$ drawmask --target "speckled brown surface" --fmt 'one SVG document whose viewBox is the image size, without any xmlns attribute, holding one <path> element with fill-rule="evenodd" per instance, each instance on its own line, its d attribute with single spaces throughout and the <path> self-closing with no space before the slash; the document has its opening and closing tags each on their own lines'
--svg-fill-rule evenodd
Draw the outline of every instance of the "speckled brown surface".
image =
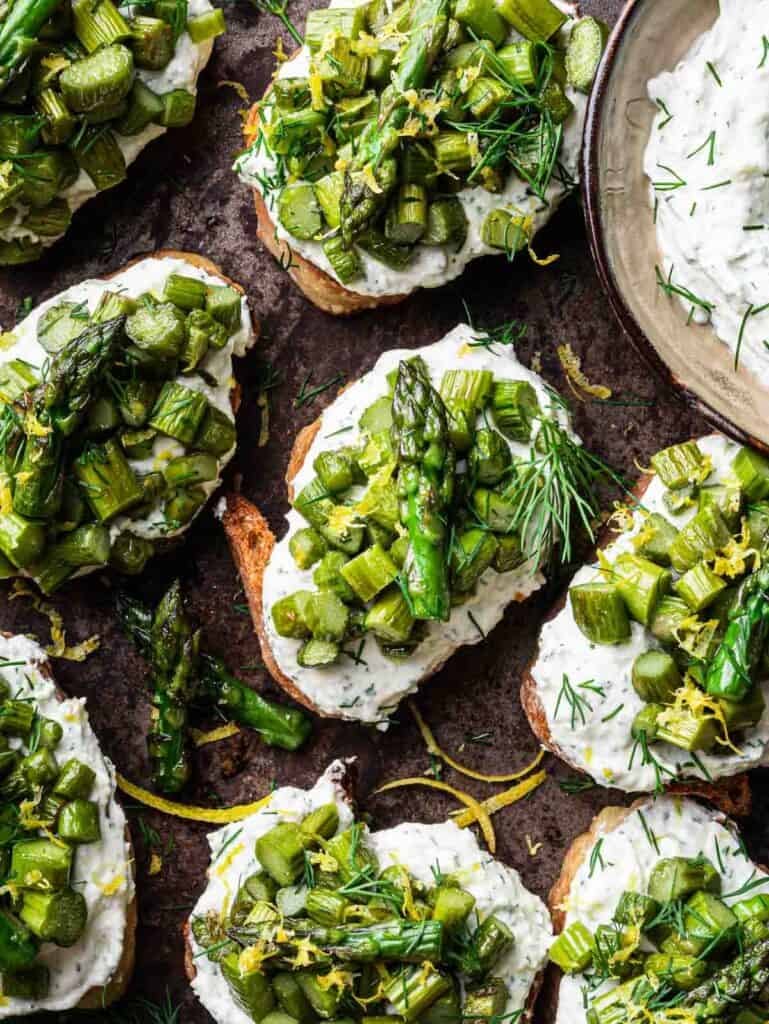
<svg viewBox="0 0 769 1024">
<path fill-rule="evenodd" d="M 568 341 L 582 357 L 587 376 L 610 385 L 621 405 L 577 404 L 576 425 L 588 445 L 631 477 L 653 450 L 707 428 L 658 385 L 619 333 L 596 280 L 588 255 L 579 205 L 571 200 L 537 242 L 540 253 L 560 252 L 557 264 L 542 270 L 522 258 L 512 267 L 501 259 L 482 260 L 450 287 L 417 295 L 399 307 L 339 322 L 312 309 L 255 241 L 251 196 L 229 171 L 239 144 L 239 111 L 245 104 L 222 80 L 242 81 L 252 98 L 261 94 L 270 77 L 276 25 L 245 2 L 228 10 L 230 29 L 203 78 L 200 112 L 194 125 L 154 143 L 133 168 L 127 183 L 81 210 L 69 236 L 37 267 L 0 275 L 0 323 L 11 326 L 18 301 L 28 295 L 39 300 L 86 276 L 114 270 L 131 257 L 159 247 L 199 250 L 243 283 L 264 329 L 260 346 L 238 370 L 245 398 L 239 416 L 240 450 L 228 478 L 242 477 L 242 490 L 264 510 L 280 534 L 286 501 L 282 478 L 287 451 L 295 432 L 316 416 L 327 396 L 297 411 L 292 400 L 309 372 L 315 385 L 342 371 L 349 379 L 371 366 L 383 350 L 435 341 L 461 318 L 464 298 L 479 323 L 491 324 L 513 316 L 530 324 L 519 352 L 526 363 L 538 352 L 546 379 L 562 392 L 566 386 L 555 354 L 555 344 Z M 362 804 L 384 826 L 407 818 L 438 821 L 452 805 L 440 795 L 419 790 L 366 799 L 378 781 L 423 772 L 429 764 L 409 714 L 385 735 L 331 722 L 318 722 L 310 745 L 297 755 L 269 751 L 248 733 L 200 750 L 191 800 L 228 804 L 251 800 L 267 791 L 271 782 L 308 784 L 333 756 L 359 754 Z M 467 734 L 490 733 L 489 745 L 467 744 L 463 757 L 487 771 L 511 770 L 531 758 L 537 748 L 517 701 L 519 674 L 533 651 L 538 625 L 552 596 L 544 593 L 512 609 L 484 645 L 459 653 L 423 691 L 419 705 L 447 748 L 457 751 Z M 137 849 L 140 917 L 137 972 L 131 993 L 158 999 L 168 987 L 185 1023 L 208 1020 L 183 981 L 180 924 L 204 883 L 206 829 L 128 807 Z M 144 739 L 148 715 L 145 667 L 115 626 L 110 580 L 93 577 L 55 599 L 73 639 L 99 632 L 102 648 L 83 665 L 57 661 L 57 678 L 68 693 L 88 697 L 91 718 L 104 747 L 123 773 L 137 781 L 147 781 Z M 274 690 L 264 671 L 220 525 L 209 511 L 202 516 L 182 548 L 154 564 L 138 589 L 154 599 L 175 574 L 181 575 L 212 649 L 225 655 L 232 669 L 269 694 Z M 530 799 L 495 818 L 500 856 L 520 870 L 527 885 L 544 895 L 557 874 L 561 851 L 616 794 L 597 790 L 575 797 L 564 796 L 555 780 L 567 774 L 551 760 L 551 777 Z M 270 444 L 258 449 L 257 381 L 266 359 L 280 370 L 282 384 L 271 392 Z M 769 836 L 764 774 L 753 780 L 756 811 L 746 833 L 753 853 L 766 855 Z M 46 623 L 23 602 L 0 601 L 0 629 L 46 633 Z M 166 849 L 160 874 L 147 877 L 150 852 L 140 822 L 158 832 Z M 622 5 L 613 0 L 583 4 L 588 11 L 612 19 Z M 302 24 L 304 2 L 290 5 L 297 24 Z M 535 857 L 528 853 L 526 836 L 543 845 Z M 490 787 L 471 785 L 472 791 L 486 796 Z"/>
</svg>

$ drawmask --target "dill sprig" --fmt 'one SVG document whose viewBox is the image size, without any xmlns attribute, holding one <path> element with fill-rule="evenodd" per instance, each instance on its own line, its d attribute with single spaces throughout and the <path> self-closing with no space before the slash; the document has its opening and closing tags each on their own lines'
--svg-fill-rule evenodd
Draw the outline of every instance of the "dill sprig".
<svg viewBox="0 0 769 1024">
<path fill-rule="evenodd" d="M 561 791 L 568 795 L 576 795 L 580 793 L 585 792 L 597 787 L 597 783 L 591 778 L 587 776 L 570 776 L 565 779 L 559 780 L 558 784 Z"/>
<path fill-rule="evenodd" d="M 521 459 L 516 468 L 516 473 L 505 491 L 505 498 L 515 510 L 510 529 L 520 536 L 524 557 L 534 560 L 536 570 L 547 560 L 553 560 L 559 550 L 561 564 L 568 564 L 572 558 L 572 542 L 579 527 L 591 542 L 595 539 L 593 523 L 599 511 L 598 483 L 615 483 L 628 492 L 627 483 L 602 460 L 579 444 L 554 417 L 544 416 L 535 427 L 528 458 Z M 551 398 L 556 408 L 567 409 L 565 401 L 553 392 Z"/>
<path fill-rule="evenodd" d="M 673 282 L 674 267 L 672 265 L 666 279 L 658 265 L 654 266 L 658 285 L 667 297 L 677 296 L 691 305 L 690 320 L 693 315 L 695 308 L 699 309 L 710 317 L 715 308 L 715 304 L 698 296 L 689 289 Z"/>
<path fill-rule="evenodd" d="M 298 46 L 302 46 L 304 42 L 303 37 L 291 20 L 287 12 L 288 0 L 251 0 L 255 8 L 263 13 L 271 15 L 279 19 Z"/>
<path fill-rule="evenodd" d="M 505 87 L 507 95 L 486 118 L 448 121 L 449 126 L 464 133 L 472 133 L 478 138 L 481 157 L 473 167 L 468 177 L 469 182 L 482 181 L 484 169 L 494 169 L 508 163 L 527 184 L 531 192 L 543 203 L 547 203 L 546 191 L 556 172 L 563 134 L 562 125 L 555 123 L 543 98 L 554 69 L 554 51 L 548 44 L 540 43 L 541 59 L 535 82 L 530 86 L 523 85 L 492 52 L 484 56 L 484 74 L 495 79 Z M 562 183 L 565 192 L 573 188 L 573 183 L 564 175 Z M 451 100 L 459 99 L 459 95 L 452 95 Z"/>
<path fill-rule="evenodd" d="M 554 719 L 557 719 L 561 704 L 565 703 L 570 708 L 570 724 L 572 731 L 576 726 L 578 718 L 583 727 L 586 723 L 586 712 L 592 712 L 592 707 L 585 697 L 571 684 L 568 675 L 564 672 L 554 711 Z"/>
<path fill-rule="evenodd" d="M 340 373 L 324 383 L 308 389 L 312 374 L 311 370 L 305 378 L 297 395 L 294 401 L 294 408 L 302 408 L 328 389 L 344 382 L 344 375 Z"/>
</svg>

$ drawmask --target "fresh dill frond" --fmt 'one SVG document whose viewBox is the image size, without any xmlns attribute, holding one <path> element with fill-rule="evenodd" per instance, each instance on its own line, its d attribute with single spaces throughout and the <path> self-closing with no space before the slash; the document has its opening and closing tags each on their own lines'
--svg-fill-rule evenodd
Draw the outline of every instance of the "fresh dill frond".
<svg viewBox="0 0 769 1024">
<path fill-rule="evenodd" d="M 302 46 L 304 42 L 302 35 L 293 23 L 287 12 L 288 3 L 287 0 L 251 0 L 254 7 L 263 13 L 276 17 L 284 26 L 298 46 Z"/>
<path fill-rule="evenodd" d="M 543 416 L 535 425 L 528 458 L 521 459 L 517 465 L 515 475 L 505 490 L 505 498 L 515 510 L 510 529 L 520 537 L 524 557 L 534 560 L 534 568 L 538 570 L 546 561 L 555 562 L 557 552 L 563 565 L 571 562 L 575 535 L 580 529 L 591 542 L 595 540 L 594 523 L 599 513 L 597 486 L 601 483 L 614 483 L 627 492 L 626 482 L 602 460 L 582 446 L 554 416 Z M 553 406 L 564 410 L 568 408 L 561 396 L 551 393 Z"/>
</svg>

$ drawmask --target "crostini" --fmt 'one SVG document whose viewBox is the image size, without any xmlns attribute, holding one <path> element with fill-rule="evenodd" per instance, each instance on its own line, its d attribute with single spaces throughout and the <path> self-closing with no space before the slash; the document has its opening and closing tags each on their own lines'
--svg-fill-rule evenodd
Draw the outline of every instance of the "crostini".
<svg viewBox="0 0 769 1024">
<path fill-rule="evenodd" d="M 214 37 L 225 31 L 223 14 L 206 0 L 157 0 L 153 3 L 100 0 L 16 0 L 12 17 L 4 18 L 0 34 L 0 267 L 31 262 L 67 231 L 73 212 L 91 197 L 124 181 L 128 167 L 149 142 L 173 128 L 187 125 L 194 117 L 197 78 L 210 57 Z"/>
<path fill-rule="evenodd" d="M 101 1008 L 120 998 L 128 986 L 134 963 L 136 912 L 133 878 L 133 854 L 124 814 L 116 799 L 115 769 L 102 752 L 90 726 L 84 700 L 66 698 L 57 690 L 45 652 L 31 638 L 0 634 L 0 791 L 3 802 L 0 841 L 4 880 L 0 911 L 0 1020 L 45 1011 Z"/>
<path fill-rule="evenodd" d="M 665 797 L 624 807 L 607 807 L 596 817 L 589 831 L 573 842 L 549 899 L 557 936 L 550 953 L 551 959 L 564 972 L 559 985 L 555 1024 L 606 1024 L 619 1021 L 759 1024 L 768 1018 L 764 993 L 769 974 L 769 874 L 751 861 L 735 826 L 721 814 L 683 797 Z"/>
<path fill-rule="evenodd" d="M 521 365 L 507 346 L 494 347 L 490 338 L 462 324 L 437 343 L 418 349 L 384 352 L 372 370 L 342 392 L 317 421 L 299 433 L 288 467 L 290 510 L 286 535 L 277 543 L 264 518 L 241 496 L 229 496 L 223 519 L 269 671 L 292 696 L 320 714 L 383 725 L 400 700 L 440 668 L 459 646 L 481 642 L 500 620 L 508 603 L 524 600 L 545 582 L 545 567 L 557 544 L 568 561 L 572 534 L 593 515 L 598 464 L 571 431 L 566 407 L 536 374 Z"/>
<path fill-rule="evenodd" d="M 375 0 L 369 3 L 338 3 L 309 13 L 303 47 L 291 59 L 282 63 L 265 97 L 252 107 L 245 126 L 246 151 L 235 162 L 236 173 L 253 188 L 258 222 L 257 235 L 314 305 L 336 315 L 398 302 L 418 288 L 438 287 L 458 276 L 469 262 L 488 253 L 510 258 L 530 247 L 534 236 L 576 185 L 586 97 L 605 42 L 605 28 L 593 18 L 579 19 L 576 5 L 548 0 L 406 0 L 399 4 Z"/>
<path fill-rule="evenodd" d="M 235 451 L 233 356 L 242 356 L 256 338 L 243 292 L 201 256 L 167 251 L 137 261 L 108 278 L 83 281 L 38 306 L 3 337 L 3 361 L 0 365 L 0 434 L 2 441 L 0 535 L 0 576 L 31 576 L 47 594 L 71 577 L 107 565 L 125 573 L 139 573 L 158 546 L 183 532 L 217 486 L 223 469 Z"/>
<path fill-rule="evenodd" d="M 769 616 L 764 561 L 769 532 L 769 462 L 759 454 L 716 434 L 657 452 L 635 492 L 636 503 L 618 510 L 596 564 L 582 568 L 541 632 L 538 651 L 522 686 L 522 702 L 537 738 L 568 763 L 604 785 L 631 791 L 650 791 L 689 778 L 708 782 L 752 768 L 764 761 L 769 740 L 769 717 L 764 709 L 769 679 L 763 660 Z"/>
<path fill-rule="evenodd" d="M 377 1020 L 438 1021 L 455 1024 L 470 1018 L 528 1020 L 553 934 L 543 902 L 524 888 L 517 873 L 481 849 L 472 833 L 450 822 L 435 825 L 408 823 L 376 832 L 356 820 L 350 798 L 350 766 L 335 761 L 310 791 L 283 786 L 272 794 L 268 805 L 246 820 L 210 835 L 211 859 L 207 884 L 186 925 L 187 970 L 196 995 L 218 1024 L 292 1024 L 330 1018 Z"/>
</svg>

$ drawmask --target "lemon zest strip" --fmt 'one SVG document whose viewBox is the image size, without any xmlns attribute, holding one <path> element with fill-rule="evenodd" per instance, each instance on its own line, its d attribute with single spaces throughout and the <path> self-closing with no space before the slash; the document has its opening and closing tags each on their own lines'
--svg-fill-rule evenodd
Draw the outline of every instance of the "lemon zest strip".
<svg viewBox="0 0 769 1024">
<path fill-rule="evenodd" d="M 117 785 L 122 792 L 145 805 L 168 815 L 194 821 L 217 824 L 226 824 L 242 820 L 256 812 L 270 802 L 271 794 L 253 803 L 238 805 L 227 808 L 206 808 L 177 803 L 158 796 L 131 782 L 117 772 Z"/>
<path fill-rule="evenodd" d="M 415 719 L 429 753 L 440 758 L 455 771 L 475 780 L 491 783 L 501 783 L 519 780 L 534 770 L 542 760 L 546 752 L 545 748 L 541 748 L 539 752 L 533 760 L 523 768 L 513 773 L 497 775 L 485 774 L 466 767 L 455 760 L 442 749 L 437 742 L 432 732 L 413 701 L 409 701 L 409 707 Z"/>
<path fill-rule="evenodd" d="M 385 784 L 373 792 L 377 794 L 399 788 L 411 786 L 423 786 L 439 790 L 448 793 L 469 809 L 464 813 L 469 815 L 467 823 L 478 822 L 490 853 L 494 853 L 496 849 L 496 838 L 490 818 L 487 812 L 479 801 L 465 792 L 445 783 L 433 779 L 408 777 L 390 782 Z"/>
<path fill-rule="evenodd" d="M 484 814 L 489 817 L 498 811 L 518 801 L 540 786 L 546 780 L 547 772 L 542 770 L 514 786 L 483 801 L 480 806 Z M 465 827 L 478 820 L 473 810 L 469 809 L 458 813 L 454 818 L 455 823 L 461 827 Z"/>
</svg>

